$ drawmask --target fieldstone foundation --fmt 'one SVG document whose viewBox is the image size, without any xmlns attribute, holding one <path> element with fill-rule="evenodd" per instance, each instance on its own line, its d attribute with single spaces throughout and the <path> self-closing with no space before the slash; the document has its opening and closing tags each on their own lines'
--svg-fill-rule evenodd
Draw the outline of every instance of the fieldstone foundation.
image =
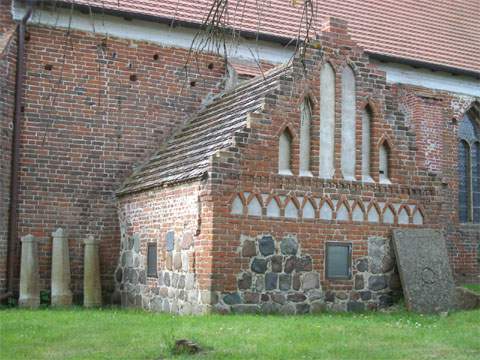
<svg viewBox="0 0 480 360">
<path fill-rule="evenodd" d="M 256 238 L 252 238 L 245 236 L 241 236 L 240 256 L 247 260 L 248 266 L 237 277 L 237 292 L 219 294 L 219 301 L 214 307 L 214 311 L 223 312 L 246 313 L 265 313 L 302 314 L 319 312 L 325 309 L 324 296 L 320 283 L 320 274 L 313 269 L 313 262 L 311 256 L 303 253 L 295 236 L 289 235 L 277 240 L 272 235 L 262 235 Z"/>
<path fill-rule="evenodd" d="M 209 311 L 211 302 L 216 300 L 209 291 L 199 291 L 193 267 L 193 258 L 194 254 L 193 237 L 191 232 L 186 231 L 179 235 L 172 231 L 167 232 L 165 239 L 165 260 L 156 277 L 146 277 L 146 259 L 141 250 L 141 236 L 137 234 L 128 235 L 122 230 L 122 250 L 119 264 L 115 272 L 115 279 L 117 290 L 116 296 L 120 298 L 122 306 L 142 308 L 146 310 L 179 314 L 201 314 Z"/>
<path fill-rule="evenodd" d="M 401 284 L 396 266 L 393 248 L 389 239 L 378 237 L 368 238 L 368 256 L 356 259 L 354 265 L 353 290 L 323 291 L 320 281 L 320 274 L 315 269 L 312 258 L 309 254 L 303 252 L 295 235 L 288 235 L 278 240 L 270 235 L 262 235 L 255 238 L 241 236 L 240 257 L 247 260 L 248 268 L 243 269 L 237 276 L 237 292 L 218 293 L 218 302 L 214 307 L 215 311 L 223 313 L 265 313 L 300 314 L 321 312 L 325 310 L 336 311 L 358 311 L 373 310 L 390 306 L 401 296 Z"/>
<path fill-rule="evenodd" d="M 370 237 L 368 240 L 368 256 L 357 259 L 354 264 L 356 272 L 354 272 L 354 285 L 353 290 L 348 293 L 342 292 L 327 292 L 326 297 L 326 302 L 329 308 L 342 311 L 356 311 L 371 310 L 388 307 L 401 297 L 402 289 L 399 275 L 396 267 L 394 251 L 390 240 L 382 237 Z"/>
</svg>

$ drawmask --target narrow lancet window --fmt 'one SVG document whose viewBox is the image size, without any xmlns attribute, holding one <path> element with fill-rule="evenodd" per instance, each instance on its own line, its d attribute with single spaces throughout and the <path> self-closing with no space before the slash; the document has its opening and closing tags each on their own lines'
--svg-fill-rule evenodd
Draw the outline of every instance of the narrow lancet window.
<svg viewBox="0 0 480 360">
<path fill-rule="evenodd" d="M 384 143 L 380 146 L 379 153 L 379 181 L 382 183 L 390 183 L 389 165 L 390 159 L 390 149 L 387 142 L 382 142 Z"/>
<path fill-rule="evenodd" d="M 310 165 L 310 141 L 311 133 L 310 135 L 311 121 L 311 105 L 310 101 L 307 97 L 301 106 L 301 116 L 300 139 L 300 157 L 299 161 L 300 167 L 300 176 L 311 176 Z"/>
<path fill-rule="evenodd" d="M 353 70 L 348 66 L 342 70 L 342 98 L 341 102 L 342 106 L 342 132 L 341 163 L 341 168 L 343 177 L 348 180 L 355 180 L 355 170 L 356 128 L 356 123 L 355 119 L 356 107 L 355 82 L 355 76 Z"/>
<path fill-rule="evenodd" d="M 371 130 L 372 114 L 371 109 L 367 106 L 362 113 L 362 157 L 361 155 L 362 163 L 362 180 L 366 182 L 373 182 L 371 175 L 371 157 L 370 153 L 371 145 Z"/>
<path fill-rule="evenodd" d="M 465 141 L 460 141 L 459 146 L 459 195 L 459 218 L 461 222 L 466 222 L 470 221 L 470 199 L 469 192 L 470 182 L 469 180 L 470 176 L 469 172 L 470 156 L 470 151 L 468 143 Z"/>
<path fill-rule="evenodd" d="M 327 63 L 322 68 L 320 76 L 320 160 L 320 177 L 325 178 L 332 178 L 334 174 L 334 145 L 335 123 L 335 74 L 331 65 Z"/>
<path fill-rule="evenodd" d="M 292 175 L 291 167 L 292 139 L 291 132 L 287 129 L 280 135 L 279 142 L 279 149 L 278 162 L 279 174 L 286 175 Z"/>
</svg>

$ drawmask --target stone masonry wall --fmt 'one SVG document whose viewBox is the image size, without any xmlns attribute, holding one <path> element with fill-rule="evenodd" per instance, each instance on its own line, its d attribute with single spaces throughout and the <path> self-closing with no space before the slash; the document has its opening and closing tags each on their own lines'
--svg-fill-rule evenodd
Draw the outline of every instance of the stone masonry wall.
<svg viewBox="0 0 480 360">
<path fill-rule="evenodd" d="M 115 274 L 116 290 L 114 299 L 126 307 L 140 307 L 148 310 L 168 312 L 179 314 L 203 313 L 209 310 L 211 301 L 211 294 L 206 283 L 201 281 L 202 271 L 207 272 L 206 268 L 200 268 L 204 258 L 203 251 L 204 241 L 200 221 L 200 201 L 204 191 L 201 183 L 194 183 L 129 195 L 119 199 L 119 214 L 121 234 L 121 255 Z M 152 243 L 157 245 L 157 276 L 147 276 L 147 245 Z"/>
<path fill-rule="evenodd" d="M 1 0 L 0 3 L 0 295 L 6 290 L 8 229 L 10 198 L 12 136 L 14 112 L 14 92 L 15 86 L 17 39 L 15 28 L 15 24 L 8 15 L 10 8 L 10 1 Z"/>
<path fill-rule="evenodd" d="M 317 313 L 327 310 L 336 311 L 363 311 L 391 306 L 401 295 L 400 279 L 396 267 L 393 249 L 389 240 L 381 237 L 368 237 L 368 255 L 357 259 L 354 265 L 356 272 L 353 291 L 323 290 L 320 281 L 321 276 L 314 264 L 311 256 L 303 252 L 295 235 L 287 234 L 282 238 L 277 240 L 271 235 L 260 235 L 255 238 L 242 235 L 240 239 L 241 247 L 237 250 L 242 264 L 242 270 L 237 276 L 237 292 L 218 294 L 219 301 L 214 307 L 214 311 L 240 313 L 269 313 L 294 314 Z"/>
<path fill-rule="evenodd" d="M 106 299 L 113 290 L 113 276 L 118 260 L 120 237 L 114 192 L 136 164 L 142 161 L 160 146 L 164 140 L 201 106 L 201 102 L 210 94 L 220 90 L 224 73 L 223 62 L 211 56 L 199 57 L 199 73 L 190 68 L 189 78 L 185 78 L 184 65 L 188 50 L 169 48 L 144 42 L 119 39 L 91 33 L 30 25 L 28 29 L 29 39 L 26 46 L 27 62 L 24 126 L 21 150 L 21 186 L 19 216 L 19 237 L 32 232 L 39 240 L 41 290 L 48 290 L 50 285 L 51 247 L 51 233 L 57 226 L 68 230 L 72 272 L 72 287 L 77 299 L 81 296 L 83 275 L 83 241 L 90 233 L 100 240 L 102 285 Z"/>
</svg>

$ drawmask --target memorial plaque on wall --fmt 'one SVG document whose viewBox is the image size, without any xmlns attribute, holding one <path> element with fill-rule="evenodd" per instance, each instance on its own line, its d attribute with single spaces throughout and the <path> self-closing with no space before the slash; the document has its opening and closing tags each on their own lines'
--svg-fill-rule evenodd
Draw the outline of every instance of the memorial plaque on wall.
<svg viewBox="0 0 480 360">
<path fill-rule="evenodd" d="M 393 231 L 393 240 L 396 258 L 406 303 L 408 310 L 423 313 L 437 313 L 454 309 L 455 303 L 455 286 L 449 262 L 445 240 L 440 231 L 429 229 L 398 229 Z"/>
</svg>

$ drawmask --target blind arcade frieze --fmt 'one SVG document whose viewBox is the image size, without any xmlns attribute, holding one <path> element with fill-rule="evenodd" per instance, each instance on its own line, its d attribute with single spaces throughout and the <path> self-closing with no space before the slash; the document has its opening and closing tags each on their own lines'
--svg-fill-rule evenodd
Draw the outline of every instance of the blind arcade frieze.
<svg viewBox="0 0 480 360">
<path fill-rule="evenodd" d="M 352 199 L 343 198 L 339 199 L 333 199 L 327 196 L 318 197 L 306 196 L 293 196 L 264 194 L 256 194 L 248 192 L 240 192 L 233 197 L 229 205 L 231 215 L 258 218 L 283 219 L 299 221 L 328 221 L 351 222 L 393 225 L 424 225 L 424 211 L 421 205 L 416 203 L 385 202 L 374 199 L 370 200 Z"/>
</svg>

